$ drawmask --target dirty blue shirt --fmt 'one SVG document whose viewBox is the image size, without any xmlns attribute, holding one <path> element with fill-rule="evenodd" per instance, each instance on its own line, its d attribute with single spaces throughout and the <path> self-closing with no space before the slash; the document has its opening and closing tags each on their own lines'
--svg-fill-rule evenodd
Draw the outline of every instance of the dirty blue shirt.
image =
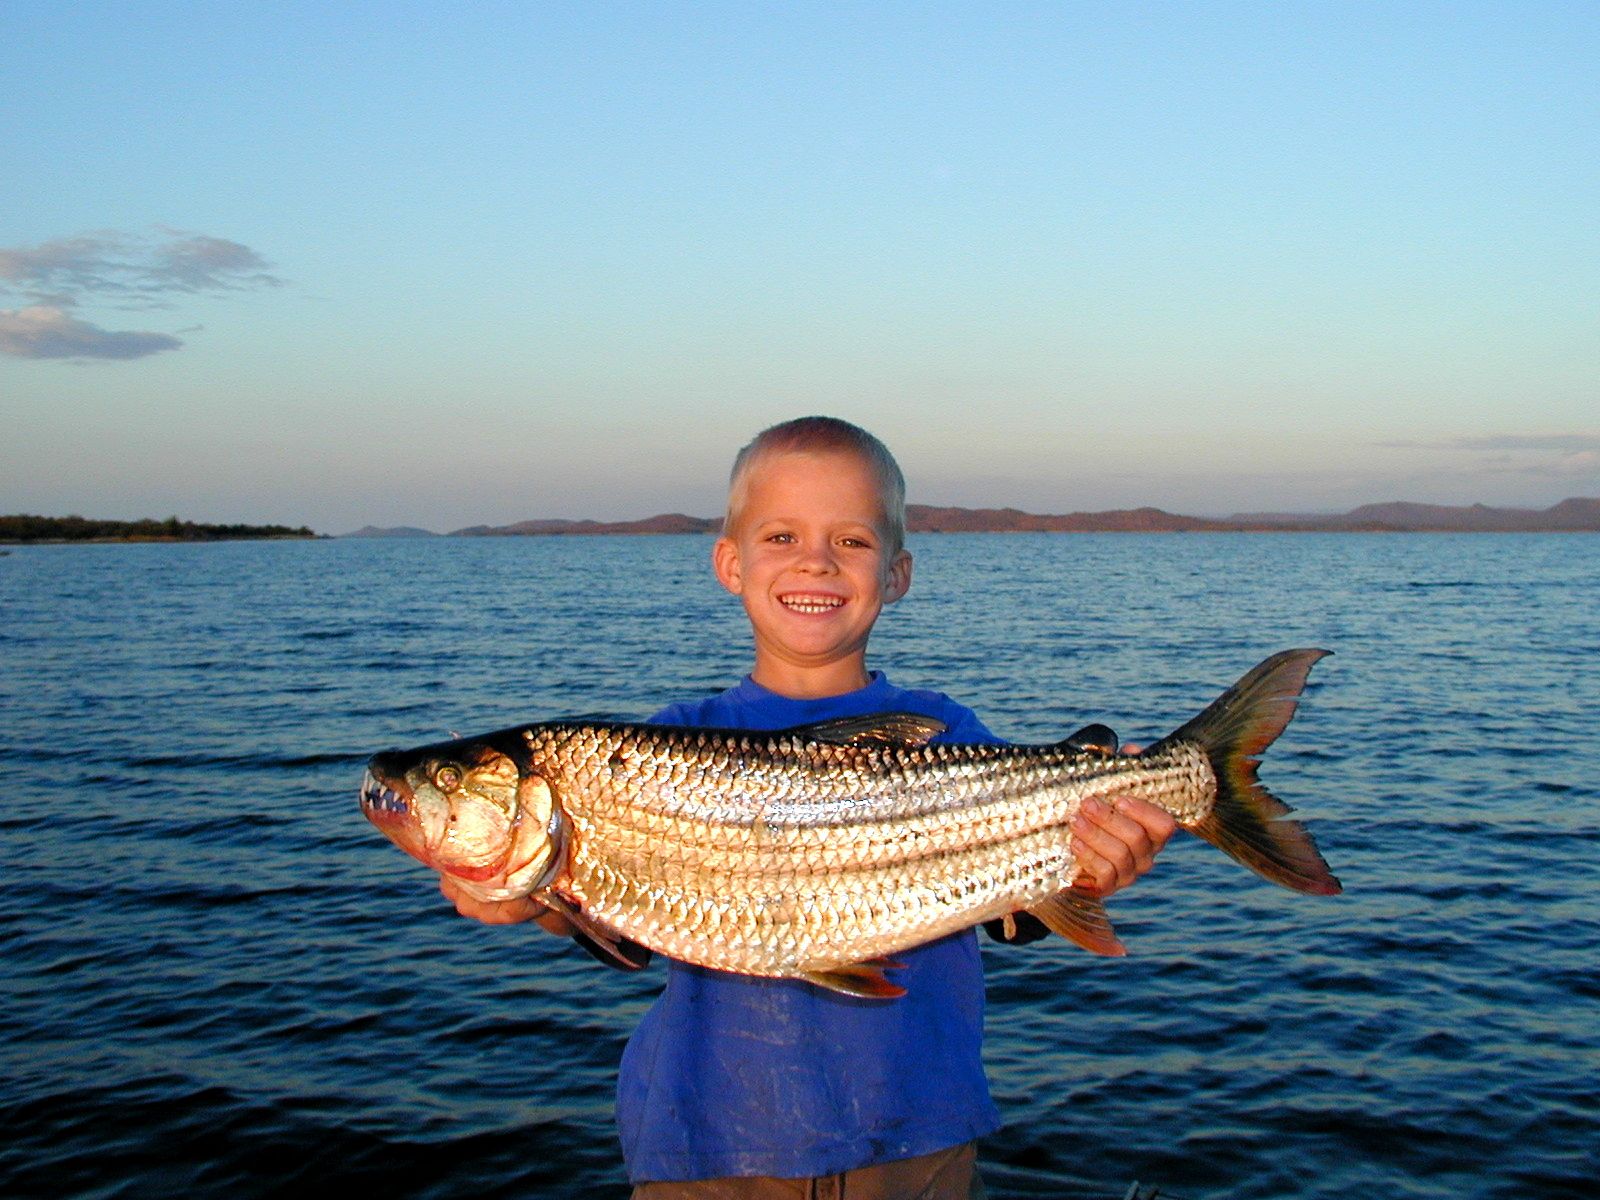
<svg viewBox="0 0 1600 1200">
<path fill-rule="evenodd" d="M 625 1048 L 619 1075 L 618 1118 L 629 1181 L 706 1179 L 740 1175 L 811 1177 L 933 1152 L 989 1134 L 1001 1124 L 980 1063 L 985 984 L 975 934 L 968 930 L 896 955 L 906 966 L 890 975 L 908 994 L 891 1001 L 852 998 L 799 981 L 740 976 L 669 961 L 666 986 Z M 899 689 L 875 671 L 868 686 L 842 696 L 811 700 L 784 698 L 746 679 L 736 687 L 704 700 L 670 706 L 652 719 L 657 724 L 765 730 L 878 712 L 907 711 L 935 717 L 948 727 L 936 742 L 998 742 L 971 711 L 938 692 Z"/>
</svg>

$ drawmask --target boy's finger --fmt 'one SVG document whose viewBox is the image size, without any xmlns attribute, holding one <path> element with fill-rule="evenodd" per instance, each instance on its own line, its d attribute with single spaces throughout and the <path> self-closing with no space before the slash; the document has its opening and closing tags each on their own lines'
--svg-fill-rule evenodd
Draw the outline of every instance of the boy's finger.
<svg viewBox="0 0 1600 1200">
<path fill-rule="evenodd" d="M 1098 886 L 1108 893 L 1129 885 L 1155 865 L 1155 858 L 1177 825 L 1169 815 L 1152 805 L 1131 798 L 1118 803 L 1118 809 L 1098 800 L 1088 800 L 1072 824 L 1072 834 L 1080 863 Z M 1118 811 L 1121 805 L 1130 805 L 1134 813 Z"/>
<path fill-rule="evenodd" d="M 1176 822 L 1164 811 L 1144 801 L 1129 797 L 1122 797 L 1110 802 L 1091 800 L 1086 802 L 1079 819 L 1103 830 L 1126 845 L 1140 864 L 1140 871 L 1148 870 L 1154 858 L 1164 847 L 1176 828 Z"/>
<path fill-rule="evenodd" d="M 490 924 L 515 924 L 534 919 L 547 912 L 546 906 L 528 898 L 500 901 L 485 901 L 474 898 L 449 876 L 440 874 L 440 890 L 462 916 Z"/>
<path fill-rule="evenodd" d="M 1126 848 L 1136 860 L 1152 859 L 1157 849 L 1156 840 L 1143 822 L 1103 801 L 1089 800 L 1084 805 L 1075 825 L 1075 831 L 1081 823 L 1089 829 L 1100 831 Z M 1110 857 L 1116 857 L 1114 846 L 1108 850 L 1103 843 L 1097 843 L 1097 848 Z"/>
<path fill-rule="evenodd" d="M 1101 890 L 1107 894 L 1129 884 L 1148 867 L 1149 853 L 1146 848 L 1143 852 L 1145 862 L 1142 867 L 1140 849 L 1130 845 L 1126 832 L 1108 830 L 1091 814 L 1083 814 L 1073 823 L 1074 849 L 1079 864 Z M 1131 821 L 1126 824 L 1136 831 L 1140 828 Z M 1138 840 L 1143 841 L 1142 834 L 1133 834 Z"/>
<path fill-rule="evenodd" d="M 1076 857 L 1081 873 L 1072 886 L 1076 889 L 1103 899 L 1118 889 L 1118 872 L 1113 864 L 1084 841 L 1076 840 L 1074 848 Z"/>
<path fill-rule="evenodd" d="M 1117 798 L 1115 812 L 1139 824 L 1150 842 L 1154 853 L 1159 853 L 1176 830 L 1177 823 L 1170 813 L 1144 800 L 1130 796 Z"/>
</svg>

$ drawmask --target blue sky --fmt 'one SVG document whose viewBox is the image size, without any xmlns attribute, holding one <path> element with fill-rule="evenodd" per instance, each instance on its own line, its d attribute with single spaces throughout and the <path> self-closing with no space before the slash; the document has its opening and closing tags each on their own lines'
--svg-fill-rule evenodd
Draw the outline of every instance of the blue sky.
<svg viewBox="0 0 1600 1200">
<path fill-rule="evenodd" d="M 807 412 L 837 413 L 877 431 L 903 460 L 914 501 L 1068 511 L 1154 504 L 1179 512 L 1340 509 L 1386 499 L 1539 506 L 1600 489 L 1600 7 L 1589 3 L 1405 4 L 55 4 L 16 0 L 0 8 L 0 511 L 289 522 L 337 533 L 368 523 L 445 529 L 537 517 L 715 513 L 731 453 L 764 424 Z"/>
</svg>

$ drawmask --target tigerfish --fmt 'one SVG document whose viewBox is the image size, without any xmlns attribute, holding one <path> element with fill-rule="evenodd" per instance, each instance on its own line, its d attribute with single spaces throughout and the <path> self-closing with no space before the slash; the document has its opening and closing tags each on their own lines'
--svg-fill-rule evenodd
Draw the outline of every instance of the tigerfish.
<svg viewBox="0 0 1600 1200">
<path fill-rule="evenodd" d="M 484 901 L 530 897 L 566 915 L 593 949 L 631 968 L 648 959 L 639 946 L 701 966 L 758 976 L 800 978 L 851 995 L 889 997 L 904 994 L 884 973 L 896 952 L 985 921 L 1027 911 L 1059 934 L 1101 955 L 1124 953 L 1099 899 L 1073 886 L 1082 878 L 1071 823 L 1086 800 L 1139 796 L 1268 880 L 1305 893 L 1334 894 L 1342 890 L 1306 829 L 1257 779 L 1257 757 L 1287 726 L 1320 649 L 1296 649 L 1267 658 L 1197 716 L 1139 754 L 1119 754 L 1112 731 L 1096 725 L 1053 745 L 929 745 L 943 725 L 911 713 L 876 714 L 769 732 L 593 722 L 539 723 L 372 757 L 359 797 L 367 817 L 402 849 Z"/>
</svg>

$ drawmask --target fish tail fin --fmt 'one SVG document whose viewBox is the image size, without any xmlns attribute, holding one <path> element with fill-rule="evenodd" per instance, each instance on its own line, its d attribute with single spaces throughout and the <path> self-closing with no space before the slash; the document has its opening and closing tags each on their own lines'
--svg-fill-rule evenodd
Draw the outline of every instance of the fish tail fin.
<svg viewBox="0 0 1600 1200">
<path fill-rule="evenodd" d="M 1300 892 L 1330 895 L 1342 890 L 1303 824 L 1282 818 L 1292 809 L 1270 793 L 1257 779 L 1258 756 L 1280 735 L 1293 716 L 1311 666 L 1331 652 L 1319 649 L 1296 649 L 1275 654 L 1254 668 L 1191 721 L 1148 749 L 1149 754 L 1178 741 L 1198 744 L 1207 756 L 1217 780 L 1218 795 L 1212 811 L 1189 830 L 1270 881 Z"/>
</svg>

